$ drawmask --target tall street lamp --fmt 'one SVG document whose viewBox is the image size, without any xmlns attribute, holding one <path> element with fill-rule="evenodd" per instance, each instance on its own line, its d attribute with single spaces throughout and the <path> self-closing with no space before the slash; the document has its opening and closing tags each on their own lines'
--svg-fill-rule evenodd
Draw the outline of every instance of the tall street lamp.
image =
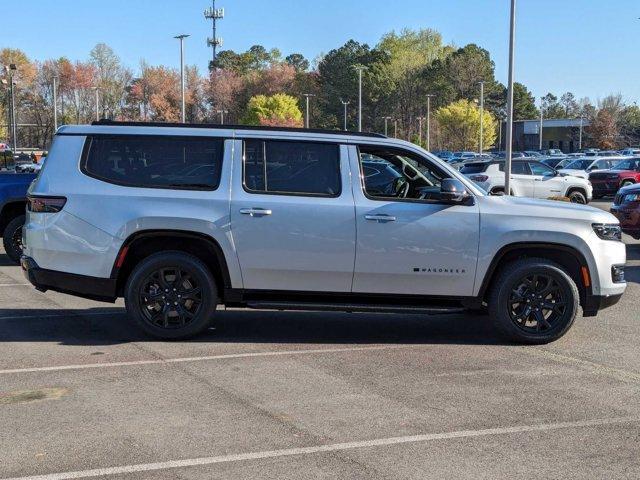
<svg viewBox="0 0 640 480">
<path fill-rule="evenodd" d="M 419 125 L 419 133 L 418 131 L 419 137 L 419 145 L 422 146 L 422 136 L 423 126 L 423 122 L 426 118 L 427 117 L 420 116 L 416 119 L 418 119 Z"/>
<path fill-rule="evenodd" d="M 483 125 L 484 103 L 484 87 L 485 81 L 479 81 L 480 89 L 480 126 L 479 149 L 479 153 L 482 154 L 483 152 Z"/>
<path fill-rule="evenodd" d="M 579 136 L 579 151 L 583 150 L 582 149 L 583 131 L 583 129 L 584 117 L 581 115 L 580 119 Z"/>
<path fill-rule="evenodd" d="M 393 119 L 391 118 L 393 117 L 387 116 L 381 118 L 384 120 L 384 135 L 387 136 L 388 136 L 388 121 Z"/>
<path fill-rule="evenodd" d="M 224 125 L 224 115 L 229 113 L 228 110 L 217 110 L 217 112 L 220 116 L 220 124 L 223 125 Z"/>
<path fill-rule="evenodd" d="M 516 8 L 516 0 L 511 0 L 510 23 L 509 57 L 508 80 L 507 103 L 507 119 L 505 171 L 505 195 L 510 195 L 512 156 L 513 126 L 513 110 L 514 88 L 514 59 Z"/>
<path fill-rule="evenodd" d="M 358 95 L 359 99 L 358 108 L 358 131 L 362 133 L 362 79 L 363 71 L 368 69 L 362 65 L 361 65 L 357 65 L 353 67 L 358 73 Z"/>
<path fill-rule="evenodd" d="M 431 106 L 431 98 L 435 97 L 435 95 L 433 94 L 428 94 L 426 95 L 427 101 L 427 112 L 426 135 L 426 150 L 430 152 L 430 128 Z"/>
<path fill-rule="evenodd" d="M 342 99 L 340 99 L 344 109 L 344 131 L 347 131 L 347 109 L 348 105 L 352 102 L 349 101 L 346 101 Z"/>
<path fill-rule="evenodd" d="M 305 97 L 306 104 L 305 111 L 305 128 L 308 129 L 310 128 L 310 118 L 309 120 L 310 115 L 309 110 L 311 109 L 309 108 L 310 102 L 310 98 L 315 97 L 315 95 L 306 93 L 301 96 Z"/>
<path fill-rule="evenodd" d="M 543 126 L 544 114 L 543 105 L 541 101 L 540 111 L 539 124 L 539 150 L 542 150 L 543 144 Z"/>
<path fill-rule="evenodd" d="M 184 123 L 186 122 L 185 91 L 185 87 L 184 64 L 184 39 L 191 35 L 186 34 L 182 34 L 174 37 L 174 38 L 179 40 L 180 44 L 180 70 L 181 92 L 181 122 Z"/>
<path fill-rule="evenodd" d="M 9 77 L 10 101 L 10 112 L 11 122 L 10 121 L 11 128 L 12 146 L 14 153 L 17 148 L 17 124 L 15 102 L 15 91 L 14 74 L 17 70 L 16 64 L 11 64 L 7 67 L 5 67 Z"/>
</svg>

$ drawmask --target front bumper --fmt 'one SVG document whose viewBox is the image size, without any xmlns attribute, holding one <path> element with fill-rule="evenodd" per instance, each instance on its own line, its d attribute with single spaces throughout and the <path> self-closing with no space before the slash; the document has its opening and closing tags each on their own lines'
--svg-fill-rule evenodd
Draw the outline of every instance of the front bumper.
<svg viewBox="0 0 640 480">
<path fill-rule="evenodd" d="M 607 195 L 615 195 L 618 191 L 620 187 L 618 180 L 605 181 L 597 181 L 591 180 L 592 185 L 593 189 L 593 194 L 598 196 Z"/>
<path fill-rule="evenodd" d="M 622 297 L 623 294 L 616 294 L 618 295 L 595 296 L 591 295 L 587 296 L 582 306 L 583 312 L 584 317 L 593 317 L 597 315 L 599 311 L 605 309 L 614 305 L 618 303 Z"/>
<path fill-rule="evenodd" d="M 40 268 L 32 258 L 23 255 L 21 259 L 21 266 L 27 280 L 38 290 L 43 292 L 50 290 L 94 300 L 114 303 L 117 297 L 117 285 L 115 279 L 94 277 L 50 270 Z"/>
</svg>

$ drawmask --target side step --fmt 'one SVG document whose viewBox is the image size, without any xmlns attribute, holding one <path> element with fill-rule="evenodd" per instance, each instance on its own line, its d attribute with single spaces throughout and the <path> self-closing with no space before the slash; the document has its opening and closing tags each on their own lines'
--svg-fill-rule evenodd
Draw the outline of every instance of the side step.
<svg viewBox="0 0 640 480">
<path fill-rule="evenodd" d="M 465 309 L 458 306 L 442 306 L 386 305 L 358 304 L 306 302 L 284 302 L 262 301 L 251 301 L 246 303 L 247 307 L 253 309 L 278 310 L 319 311 L 358 312 L 381 313 L 428 314 L 432 315 L 447 314 L 455 314 L 465 312 Z"/>
</svg>

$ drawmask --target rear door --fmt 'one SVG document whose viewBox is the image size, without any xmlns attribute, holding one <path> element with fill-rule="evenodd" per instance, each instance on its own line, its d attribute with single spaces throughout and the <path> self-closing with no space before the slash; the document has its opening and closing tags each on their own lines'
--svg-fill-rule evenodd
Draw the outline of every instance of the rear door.
<svg viewBox="0 0 640 480">
<path fill-rule="evenodd" d="M 512 188 L 516 196 L 529 197 L 533 197 L 535 189 L 534 180 L 529 169 L 527 162 L 519 161 L 512 162 L 511 179 Z M 504 163 L 500 166 L 504 172 Z"/>
<path fill-rule="evenodd" d="M 231 229 L 240 265 L 245 289 L 332 292 L 347 292 L 351 290 L 355 252 L 355 219 L 353 195 L 351 190 L 346 147 L 331 143 L 281 140 L 262 138 L 248 138 L 235 142 L 235 147 L 231 201 Z"/>
</svg>

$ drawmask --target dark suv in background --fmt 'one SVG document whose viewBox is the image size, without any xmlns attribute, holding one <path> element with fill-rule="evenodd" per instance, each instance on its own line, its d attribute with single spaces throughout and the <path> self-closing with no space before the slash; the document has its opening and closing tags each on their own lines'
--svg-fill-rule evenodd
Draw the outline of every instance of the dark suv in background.
<svg viewBox="0 0 640 480">
<path fill-rule="evenodd" d="M 640 240 L 640 185 L 631 185 L 620 190 L 615 197 L 614 203 L 611 209 L 611 211 L 620 221 L 623 232 L 631 236 L 637 240 Z"/>
<path fill-rule="evenodd" d="M 593 197 L 597 199 L 608 195 L 612 196 L 616 194 L 620 188 L 623 188 L 640 182 L 640 158 L 632 158 L 620 162 L 611 170 L 596 172 L 590 174 L 589 179 L 593 186 Z"/>
</svg>

